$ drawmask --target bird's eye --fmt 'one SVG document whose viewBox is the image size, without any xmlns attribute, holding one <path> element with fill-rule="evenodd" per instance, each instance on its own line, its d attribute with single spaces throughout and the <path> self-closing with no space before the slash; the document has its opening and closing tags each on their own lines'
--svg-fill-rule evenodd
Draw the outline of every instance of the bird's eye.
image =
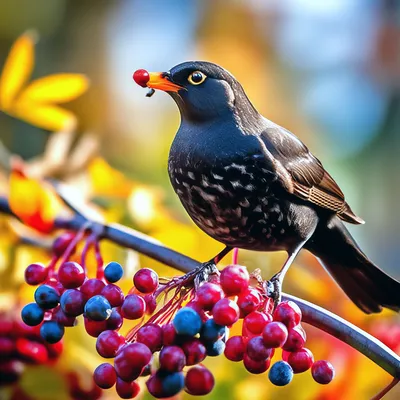
<svg viewBox="0 0 400 400">
<path fill-rule="evenodd" d="M 206 78 L 206 75 L 199 71 L 195 71 L 189 75 L 188 80 L 192 85 L 198 85 L 202 83 L 203 83 Z"/>
</svg>

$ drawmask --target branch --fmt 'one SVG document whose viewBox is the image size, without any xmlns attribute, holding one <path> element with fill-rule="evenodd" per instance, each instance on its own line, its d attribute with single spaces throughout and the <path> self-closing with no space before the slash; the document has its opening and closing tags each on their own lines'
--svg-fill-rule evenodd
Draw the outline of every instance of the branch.
<svg viewBox="0 0 400 400">
<path fill-rule="evenodd" d="M 283 294 L 282 299 L 296 302 L 303 313 L 303 321 L 332 335 L 360 352 L 382 368 L 395 378 L 400 378 L 400 357 L 381 342 L 372 336 L 338 316 L 320 307 L 291 295 Z M 86 224 L 90 223 L 90 230 L 96 233 L 101 238 L 106 239 L 125 248 L 129 248 L 174 268 L 186 273 L 200 266 L 202 263 L 166 247 L 145 234 L 118 224 L 106 224 L 88 219 L 88 213 L 79 210 L 75 204 L 74 209 L 75 213 L 73 217 L 68 219 L 60 218 L 55 220 L 55 228 L 78 231 Z M 11 211 L 7 198 L 0 196 L 0 212 L 16 217 Z M 66 204 L 72 204 L 71 200 L 66 197 L 65 191 L 60 194 Z"/>
</svg>

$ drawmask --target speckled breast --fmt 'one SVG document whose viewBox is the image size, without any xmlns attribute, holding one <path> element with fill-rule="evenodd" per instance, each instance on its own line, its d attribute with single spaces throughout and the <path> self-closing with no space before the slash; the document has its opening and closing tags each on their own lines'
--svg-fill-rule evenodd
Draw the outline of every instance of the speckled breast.
<svg viewBox="0 0 400 400">
<path fill-rule="evenodd" d="M 193 220 L 202 230 L 215 239 L 229 246 L 245 248 L 253 250 L 279 250 L 285 248 L 284 242 L 291 229 L 291 223 L 289 215 L 289 203 L 278 198 L 280 189 L 275 174 L 265 168 L 265 164 L 255 158 L 241 159 L 241 163 L 231 163 L 224 165 L 210 167 L 204 166 L 191 167 L 190 163 L 177 165 L 171 159 L 169 163 L 169 173 L 171 182 L 183 205 Z"/>
</svg>

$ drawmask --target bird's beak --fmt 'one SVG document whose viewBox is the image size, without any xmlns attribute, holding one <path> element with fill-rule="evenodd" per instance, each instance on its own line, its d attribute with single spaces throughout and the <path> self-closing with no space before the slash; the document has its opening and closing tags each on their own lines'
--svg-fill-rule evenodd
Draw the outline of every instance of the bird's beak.
<svg viewBox="0 0 400 400">
<path fill-rule="evenodd" d="M 183 87 L 171 81 L 171 80 L 168 73 L 164 72 L 149 72 L 149 79 L 146 85 L 146 86 L 150 88 L 162 90 L 168 92 L 177 92 L 182 89 L 183 89 Z"/>
</svg>

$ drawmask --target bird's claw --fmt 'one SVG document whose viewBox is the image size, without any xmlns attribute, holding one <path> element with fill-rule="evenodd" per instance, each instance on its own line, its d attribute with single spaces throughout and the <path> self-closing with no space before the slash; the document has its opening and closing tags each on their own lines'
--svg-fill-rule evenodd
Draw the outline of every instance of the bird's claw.
<svg viewBox="0 0 400 400">
<path fill-rule="evenodd" d="M 274 302 L 274 310 L 281 301 L 282 285 L 282 283 L 279 274 L 275 274 L 270 280 L 266 282 L 266 288 L 268 297 L 272 298 Z"/>
<path fill-rule="evenodd" d="M 202 263 L 195 271 L 195 275 L 196 273 L 194 280 L 195 288 L 199 287 L 202 282 L 208 281 L 209 276 L 214 274 L 218 274 L 219 272 L 215 263 L 211 261 L 207 261 L 209 262 Z"/>
</svg>

